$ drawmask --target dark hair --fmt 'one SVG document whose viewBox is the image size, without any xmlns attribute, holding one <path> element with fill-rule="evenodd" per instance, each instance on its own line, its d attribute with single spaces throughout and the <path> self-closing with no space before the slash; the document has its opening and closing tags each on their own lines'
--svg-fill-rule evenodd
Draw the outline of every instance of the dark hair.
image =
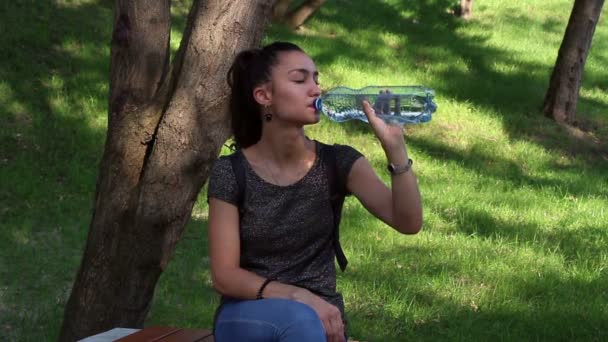
<svg viewBox="0 0 608 342">
<path fill-rule="evenodd" d="M 229 108 L 234 142 L 237 147 L 245 148 L 254 144 L 260 140 L 262 132 L 262 114 L 259 105 L 254 98 L 253 93 L 254 88 L 270 80 L 272 68 L 278 63 L 278 56 L 280 52 L 295 51 L 304 52 L 301 48 L 294 44 L 285 42 L 276 42 L 262 48 L 258 48 L 242 51 L 236 56 L 227 76 L 231 92 L 229 102 Z"/>
</svg>

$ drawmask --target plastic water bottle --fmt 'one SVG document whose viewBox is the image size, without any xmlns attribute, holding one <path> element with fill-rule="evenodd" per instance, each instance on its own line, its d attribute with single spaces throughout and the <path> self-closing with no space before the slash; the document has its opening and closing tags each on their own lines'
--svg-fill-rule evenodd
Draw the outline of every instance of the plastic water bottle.
<svg viewBox="0 0 608 342">
<path fill-rule="evenodd" d="M 370 86 L 359 89 L 353 89 L 341 86 L 330 90 L 315 100 L 315 108 L 326 115 L 331 121 L 342 122 L 353 119 L 357 119 L 365 122 L 369 122 L 363 111 L 362 100 L 367 100 L 374 109 L 376 115 L 388 123 L 397 124 L 414 124 L 427 122 L 431 119 L 438 106 L 433 102 L 434 93 L 432 89 L 421 86 Z"/>
</svg>

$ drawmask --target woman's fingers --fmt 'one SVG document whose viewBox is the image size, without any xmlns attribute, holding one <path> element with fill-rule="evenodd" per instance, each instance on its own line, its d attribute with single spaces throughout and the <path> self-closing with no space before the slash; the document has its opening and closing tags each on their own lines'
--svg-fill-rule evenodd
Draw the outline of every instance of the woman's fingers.
<svg viewBox="0 0 608 342">
<path fill-rule="evenodd" d="M 379 140 L 383 147 L 386 147 L 391 149 L 396 148 L 400 148 L 404 145 L 403 136 L 403 126 L 398 124 L 388 124 L 378 117 L 368 101 L 363 101 L 363 109 L 374 132 L 374 133 Z"/>
<path fill-rule="evenodd" d="M 331 320 L 328 320 L 327 325 L 326 333 L 328 342 L 336 342 L 335 339 L 335 327 Z"/>
<path fill-rule="evenodd" d="M 340 310 L 335 306 L 327 302 L 321 298 L 311 294 L 309 304 L 316 312 L 323 325 L 327 338 L 328 342 L 344 342 L 344 326 Z"/>
<path fill-rule="evenodd" d="M 376 116 L 376 112 L 375 111 L 366 99 L 363 102 L 363 109 L 366 116 L 370 125 L 375 128 L 382 120 Z"/>
<path fill-rule="evenodd" d="M 328 321 L 327 337 L 329 342 L 344 342 L 344 326 L 342 320 L 341 315 L 338 310 L 338 312 L 332 312 L 330 316 L 327 321 Z"/>
</svg>

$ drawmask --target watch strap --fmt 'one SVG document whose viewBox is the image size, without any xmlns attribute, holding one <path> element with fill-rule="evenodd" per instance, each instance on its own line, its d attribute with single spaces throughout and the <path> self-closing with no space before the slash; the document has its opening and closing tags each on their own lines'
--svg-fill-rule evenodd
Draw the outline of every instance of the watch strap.
<svg viewBox="0 0 608 342">
<path fill-rule="evenodd" d="M 395 165 L 391 163 L 389 163 L 387 168 L 389 172 L 393 175 L 396 175 L 404 173 L 409 171 L 410 170 L 413 163 L 412 159 L 408 158 L 408 162 L 404 165 Z"/>
</svg>

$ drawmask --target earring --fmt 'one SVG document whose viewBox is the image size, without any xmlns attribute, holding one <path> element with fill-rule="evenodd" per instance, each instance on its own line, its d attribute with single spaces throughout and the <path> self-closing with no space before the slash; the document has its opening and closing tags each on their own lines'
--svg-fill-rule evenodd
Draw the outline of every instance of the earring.
<svg viewBox="0 0 608 342">
<path fill-rule="evenodd" d="M 264 113 L 265 120 L 266 122 L 270 122 L 272 120 L 272 116 L 273 116 L 270 110 L 270 106 L 268 105 L 266 105 L 264 106 L 265 110 L 265 115 Z"/>
</svg>

